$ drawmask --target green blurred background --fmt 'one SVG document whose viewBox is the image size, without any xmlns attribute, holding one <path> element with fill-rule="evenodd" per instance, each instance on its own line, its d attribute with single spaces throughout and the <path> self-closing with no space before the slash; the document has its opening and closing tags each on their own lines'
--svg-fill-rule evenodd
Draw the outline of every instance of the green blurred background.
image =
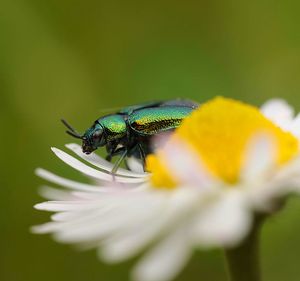
<svg viewBox="0 0 300 281">
<path fill-rule="evenodd" d="M 79 176 L 55 158 L 49 148 L 53 146 L 63 147 L 64 143 L 72 141 L 65 133 L 59 119 L 63 116 L 82 131 L 107 108 L 118 107 L 151 100 L 184 97 L 195 99 L 200 102 L 217 95 L 229 96 L 259 105 L 267 99 L 273 97 L 282 97 L 288 100 L 296 109 L 300 110 L 300 25 L 300 2 L 295 0 L 277 1 L 256 0 L 252 1 L 164 1 L 112 0 L 108 1 L 46 0 L 0 0 L 0 78 L 1 166 L 0 189 L 1 202 L 0 223 L 0 280 L 7 281 L 71 281 L 128 280 L 128 272 L 133 260 L 121 265 L 108 266 L 98 261 L 93 251 L 80 253 L 68 246 L 56 244 L 48 236 L 35 236 L 29 233 L 30 226 L 47 220 L 49 215 L 33 210 L 32 205 L 42 200 L 37 193 L 37 187 L 44 182 L 34 175 L 34 168 L 41 166 L 63 175 Z M 300 280 L 300 199 L 292 198 L 282 212 L 270 219 L 263 229 L 262 246 L 262 262 L 264 281 Z M 222 251 L 196 252 L 190 264 L 176 280 L 226 280 Z"/>
</svg>

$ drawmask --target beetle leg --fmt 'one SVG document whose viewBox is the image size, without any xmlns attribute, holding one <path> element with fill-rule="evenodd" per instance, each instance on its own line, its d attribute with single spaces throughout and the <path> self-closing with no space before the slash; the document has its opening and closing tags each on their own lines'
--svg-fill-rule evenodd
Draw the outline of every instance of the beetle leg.
<svg viewBox="0 0 300 281">
<path fill-rule="evenodd" d="M 106 160 L 110 162 L 112 161 L 112 157 L 116 156 L 116 155 L 120 154 L 120 151 L 121 153 L 124 149 L 123 147 L 121 148 L 113 147 L 109 147 L 111 148 L 106 151 L 108 151 L 108 155 L 105 158 Z"/>
<path fill-rule="evenodd" d="M 145 152 L 141 144 L 138 144 L 138 148 L 140 153 L 140 157 L 141 157 L 143 165 L 143 169 L 145 172 L 145 158 L 146 160 Z"/>
<path fill-rule="evenodd" d="M 137 144 L 130 148 L 128 155 L 126 155 L 130 158 L 135 158 L 138 162 L 142 161 L 143 169 L 145 172 L 145 162 L 146 154 L 144 149 L 142 145 L 141 144 Z M 125 161 L 126 166 L 129 171 L 130 169 L 130 168 L 127 161 Z"/>
<path fill-rule="evenodd" d="M 124 150 L 120 157 L 118 159 L 114 164 L 114 166 L 111 172 L 113 175 L 114 176 L 120 166 L 122 162 L 125 158 L 127 155 L 127 150 Z"/>
<path fill-rule="evenodd" d="M 112 154 L 108 154 L 105 158 L 108 162 L 111 162 L 112 158 Z"/>
<path fill-rule="evenodd" d="M 127 161 L 128 160 L 124 161 L 125 167 L 127 170 L 130 170 L 130 168 Z"/>
</svg>

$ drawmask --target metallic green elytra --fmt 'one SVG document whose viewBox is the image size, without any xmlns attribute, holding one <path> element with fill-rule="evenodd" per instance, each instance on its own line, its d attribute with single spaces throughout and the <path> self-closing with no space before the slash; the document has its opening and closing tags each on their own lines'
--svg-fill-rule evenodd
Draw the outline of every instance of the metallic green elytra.
<svg viewBox="0 0 300 281">
<path fill-rule="evenodd" d="M 152 135 L 156 134 L 173 129 L 179 126 L 183 119 L 190 114 L 193 110 L 193 108 L 182 106 L 167 106 L 165 107 L 149 108 L 138 110 L 134 112 L 129 116 L 128 121 L 131 129 L 140 135 Z"/>
<path fill-rule="evenodd" d="M 107 115 L 99 118 L 93 124 L 83 135 L 80 134 L 64 120 L 62 120 L 69 130 L 66 132 L 76 138 L 82 139 L 82 149 L 84 153 L 88 154 L 100 147 L 105 146 L 107 151 L 107 160 L 111 161 L 113 156 L 121 155 L 115 164 L 112 172 L 115 173 L 125 157 L 134 157 L 140 159 L 144 162 L 145 158 L 152 150 L 151 141 L 152 137 L 176 129 L 181 123 L 183 119 L 189 115 L 195 109 L 199 106 L 198 103 L 188 100 L 176 99 L 174 100 L 153 102 L 139 105 L 130 106 L 122 109 L 116 113 Z"/>
</svg>

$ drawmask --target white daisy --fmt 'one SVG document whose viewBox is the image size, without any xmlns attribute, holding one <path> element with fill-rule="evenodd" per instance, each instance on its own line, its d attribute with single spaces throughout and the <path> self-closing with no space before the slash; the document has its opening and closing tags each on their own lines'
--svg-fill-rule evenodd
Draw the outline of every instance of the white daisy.
<svg viewBox="0 0 300 281">
<path fill-rule="evenodd" d="M 251 228 L 255 213 L 269 213 L 275 210 L 289 193 L 300 190 L 300 159 L 299 155 L 300 117 L 294 118 L 292 110 L 284 101 L 274 100 L 264 105 L 260 111 L 255 107 L 225 98 L 217 98 L 202 105 L 187 118 L 161 150 L 147 158 L 147 168 L 152 173 L 135 172 L 119 168 L 114 182 L 109 172 L 113 165 L 95 154 L 87 156 L 81 152 L 81 147 L 73 143 L 66 146 L 84 161 L 81 161 L 56 148 L 51 149 L 64 162 L 92 179 L 95 184 L 85 184 L 60 177 L 42 169 L 36 170 L 39 176 L 55 184 L 65 187 L 64 190 L 47 187 L 41 189 L 42 195 L 51 201 L 35 205 L 36 209 L 54 212 L 50 222 L 33 228 L 36 233 L 52 233 L 55 240 L 60 242 L 76 244 L 83 248 L 96 248 L 100 258 L 108 262 L 119 262 L 132 257 L 140 253 L 144 254 L 133 271 L 132 278 L 139 281 L 164 281 L 173 279 L 182 269 L 187 262 L 195 248 L 226 247 L 234 247 L 243 241 Z"/>
</svg>

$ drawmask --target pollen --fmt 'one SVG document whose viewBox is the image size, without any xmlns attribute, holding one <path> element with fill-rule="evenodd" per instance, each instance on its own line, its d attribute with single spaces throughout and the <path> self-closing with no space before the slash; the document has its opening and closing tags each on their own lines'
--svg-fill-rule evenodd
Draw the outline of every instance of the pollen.
<svg viewBox="0 0 300 281">
<path fill-rule="evenodd" d="M 276 165 L 283 165 L 294 157 L 298 151 L 298 140 L 291 134 L 282 130 L 262 114 L 256 107 L 231 99 L 220 97 L 214 99 L 203 104 L 182 122 L 181 126 L 176 130 L 172 137 L 179 138 L 191 146 L 193 150 L 205 164 L 207 169 L 215 176 L 230 184 L 238 182 L 245 159 L 247 145 L 254 136 L 260 134 L 267 134 L 271 136 L 274 141 L 276 149 Z M 174 175 L 172 179 L 172 172 L 167 169 L 160 160 L 163 151 L 161 151 L 155 156 L 150 156 L 147 160 L 146 164 L 149 171 L 152 172 L 152 183 L 156 186 L 176 186 L 176 181 Z"/>
<path fill-rule="evenodd" d="M 171 172 L 168 171 L 167 167 L 164 162 L 164 158 L 161 154 L 159 158 L 158 155 L 156 155 L 152 154 L 147 157 L 146 162 L 146 167 L 148 171 L 152 171 L 151 178 L 151 183 L 156 187 L 163 187 L 167 189 L 172 189 L 176 187 L 178 183 L 174 176 L 173 176 Z"/>
</svg>

